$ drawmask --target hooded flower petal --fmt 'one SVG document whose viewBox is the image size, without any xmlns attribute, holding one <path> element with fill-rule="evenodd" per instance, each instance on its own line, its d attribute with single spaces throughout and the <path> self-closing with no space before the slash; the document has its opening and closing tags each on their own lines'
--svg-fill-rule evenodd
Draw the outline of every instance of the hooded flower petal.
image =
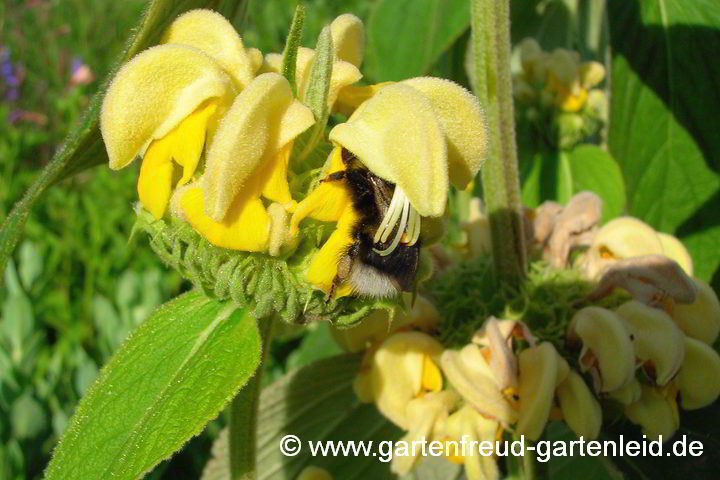
<svg viewBox="0 0 720 480">
<path fill-rule="evenodd" d="M 685 337 L 685 359 L 674 382 L 679 391 L 682 409 L 689 410 L 702 408 L 711 404 L 720 396 L 720 357 L 714 349 L 701 341 Z"/>
<path fill-rule="evenodd" d="M 640 400 L 630 405 L 625 408 L 625 414 L 632 422 L 641 426 L 644 433 L 652 440 L 658 440 L 661 436 L 663 441 L 668 440 L 677 430 L 679 426 L 679 415 L 676 402 L 673 395 L 661 389 L 643 385 L 642 388 L 642 395 Z"/>
<path fill-rule="evenodd" d="M 418 213 L 423 216 L 440 216 L 444 213 L 448 192 L 448 163 L 446 142 L 430 101 L 416 89 L 403 84 L 393 84 L 380 89 L 372 98 L 361 105 L 346 123 L 338 124 L 330 133 L 330 139 L 350 151 L 375 174 L 400 188 Z"/>
<path fill-rule="evenodd" d="M 429 99 L 447 141 L 449 179 L 457 188 L 464 189 L 473 179 L 482 166 L 487 156 L 488 147 L 486 118 L 477 98 L 471 93 L 454 82 L 440 78 L 426 77 L 418 77 L 400 82 L 418 90 Z"/>
<path fill-rule="evenodd" d="M 357 16 L 350 14 L 342 14 L 334 19 L 330 26 L 334 52 L 338 59 L 352 64 L 359 67 L 362 62 L 364 57 L 365 39 L 365 31 L 363 23 Z"/>
<path fill-rule="evenodd" d="M 624 405 L 629 405 L 638 401 L 642 394 L 641 383 L 634 377 L 629 383 L 618 389 L 611 392 L 608 392 L 607 397 L 612 399 Z"/>
<path fill-rule="evenodd" d="M 689 304 L 675 304 L 672 311 L 672 318 L 681 329 L 689 336 L 709 344 L 713 344 L 717 338 L 720 331 L 720 301 L 711 287 L 705 282 L 699 279 L 693 278 L 692 280 L 696 289 L 696 298 L 694 302 Z"/>
<path fill-rule="evenodd" d="M 523 350 L 518 356 L 519 366 L 519 385 L 518 389 L 519 401 L 519 415 L 516 430 L 519 434 L 523 434 L 532 440 L 537 440 L 541 435 L 548 420 L 552 403 L 553 395 L 557 381 L 559 356 L 551 343 L 543 341 L 540 345 Z"/>
<path fill-rule="evenodd" d="M 193 48 L 180 45 L 161 45 L 147 50 L 139 54 L 119 70 L 109 87 L 103 103 L 100 121 L 102 134 L 110 161 L 110 168 L 117 169 L 125 167 L 137 156 L 143 156 L 153 140 L 162 139 L 205 102 L 216 98 L 219 106 L 229 105 L 235 95 L 235 90 L 230 79 L 210 57 Z"/>
<path fill-rule="evenodd" d="M 693 272 L 693 263 L 690 254 L 680 240 L 673 236 L 662 232 L 656 232 L 662 246 L 664 255 L 678 263 L 683 269 L 687 275 L 692 276 Z"/>
<path fill-rule="evenodd" d="M 466 401 L 481 413 L 497 420 L 504 425 L 508 425 L 514 423 L 517 414 L 513 407 L 502 391 L 502 387 L 494 375 L 480 348 L 474 344 L 469 344 L 459 351 L 449 350 L 444 351 L 440 359 L 441 368 L 450 383 Z"/>
<path fill-rule="evenodd" d="M 371 381 L 377 407 L 381 413 L 403 429 L 408 430 L 412 427 L 406 410 L 409 401 L 424 392 L 441 390 L 442 386 L 437 384 L 439 370 L 433 359 L 439 356 L 442 351 L 442 345 L 428 335 L 417 332 L 404 332 L 391 335 L 376 351 L 372 360 Z"/>
<path fill-rule="evenodd" d="M 616 391 L 634 378 L 635 362 L 635 356 L 630 336 L 621 318 L 613 312 L 599 307 L 586 307 L 576 313 L 572 318 L 567 338 L 571 342 L 582 341 L 582 348 L 578 361 L 582 371 L 590 370 L 595 382 L 595 390 L 601 392 Z"/>
<path fill-rule="evenodd" d="M 236 197 L 253 183 L 253 176 L 267 174 L 258 167 L 272 160 L 291 141 L 314 123 L 312 112 L 294 99 L 289 84 L 285 78 L 278 74 L 268 73 L 259 76 L 239 94 L 222 120 L 207 154 L 207 165 L 204 177 L 205 199 L 205 214 L 215 221 L 222 221 Z"/>
<path fill-rule="evenodd" d="M 558 387 L 556 392 L 559 404 L 565 421 L 572 430 L 580 437 L 584 437 L 586 440 L 595 439 L 599 434 L 602 422 L 602 411 L 600 405 L 580 375 L 574 371 L 570 371 L 568 376 Z"/>
<path fill-rule="evenodd" d="M 633 300 L 625 303 L 615 311 L 625 321 L 631 336 L 635 355 L 648 374 L 660 386 L 667 384 L 677 372 L 683 362 L 684 354 L 684 334 L 664 311 Z"/>
<path fill-rule="evenodd" d="M 168 28 L 164 34 L 161 43 L 170 44 L 180 44 L 194 47 L 213 58 L 234 81 L 238 90 L 245 88 L 252 80 L 259 66 L 244 47 L 241 38 L 227 19 L 215 11 L 204 9 L 196 9 L 179 16 Z"/>
<path fill-rule="evenodd" d="M 632 217 L 620 217 L 610 221 L 598 231 L 593 240 L 587 255 L 587 265 L 588 275 L 592 278 L 598 277 L 608 265 L 614 261 L 624 259 L 646 255 L 663 254 L 663 247 L 655 231 L 645 223 Z"/>
</svg>

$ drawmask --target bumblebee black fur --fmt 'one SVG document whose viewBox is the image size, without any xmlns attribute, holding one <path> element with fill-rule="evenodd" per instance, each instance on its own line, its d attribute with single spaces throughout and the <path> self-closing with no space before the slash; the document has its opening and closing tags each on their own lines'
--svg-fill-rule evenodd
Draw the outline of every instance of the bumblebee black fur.
<svg viewBox="0 0 720 480">
<path fill-rule="evenodd" d="M 393 235 L 384 243 L 374 244 L 373 238 L 390 204 L 394 191 L 394 185 L 375 175 L 362 165 L 352 153 L 343 148 L 342 155 L 345 170 L 329 175 L 323 181 L 344 181 L 351 198 L 352 205 L 358 219 L 352 230 L 353 243 L 348 247 L 338 264 L 338 272 L 333 281 L 330 297 L 334 294 L 335 289 L 344 282 L 348 281 L 352 287 L 354 294 L 377 297 L 393 297 L 400 291 L 410 291 L 414 283 L 420 257 L 420 241 L 411 246 L 401 242 L 389 255 L 382 256 L 374 251 L 373 247 L 383 249 L 388 247 Z"/>
</svg>

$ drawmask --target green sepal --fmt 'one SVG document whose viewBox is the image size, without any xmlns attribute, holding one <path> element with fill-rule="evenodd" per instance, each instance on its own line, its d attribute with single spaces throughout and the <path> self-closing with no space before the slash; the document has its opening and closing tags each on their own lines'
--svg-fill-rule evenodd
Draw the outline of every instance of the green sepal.
<svg viewBox="0 0 720 480">
<path fill-rule="evenodd" d="M 136 208 L 137 218 L 133 232 L 147 232 L 151 247 L 164 263 L 178 272 L 206 295 L 219 300 L 231 299 L 239 305 L 251 305 L 255 318 L 265 318 L 275 313 L 287 323 L 305 323 L 316 320 L 328 320 L 338 326 L 349 326 L 361 320 L 377 309 L 392 311 L 402 306 L 401 298 L 377 299 L 347 297 L 327 300 L 326 295 L 303 280 L 311 258 L 318 249 L 319 235 L 312 235 L 314 226 L 301 232 L 301 240 L 297 248 L 286 257 L 273 257 L 266 254 L 236 251 L 212 246 L 186 223 L 178 220 L 157 220 L 138 204 Z"/>
<path fill-rule="evenodd" d="M 294 95 L 297 96 L 296 74 L 297 54 L 300 44 L 305 16 L 305 8 L 302 3 L 298 3 L 295 10 L 283 53 L 282 72 L 283 76 L 287 79 L 291 86 Z"/>
</svg>

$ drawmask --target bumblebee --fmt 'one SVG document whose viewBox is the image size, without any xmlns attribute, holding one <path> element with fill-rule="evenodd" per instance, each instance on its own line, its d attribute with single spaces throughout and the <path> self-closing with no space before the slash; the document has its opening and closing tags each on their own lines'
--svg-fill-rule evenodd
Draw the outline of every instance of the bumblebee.
<svg viewBox="0 0 720 480">
<path fill-rule="evenodd" d="M 356 220 L 352 225 L 351 234 L 352 242 L 338 260 L 337 273 L 333 280 L 328 298 L 332 298 L 338 286 L 346 282 L 351 286 L 353 294 L 375 297 L 393 297 L 401 291 L 412 290 L 418 268 L 420 253 L 420 215 L 409 205 L 402 192 L 397 192 L 394 185 L 372 173 L 349 151 L 343 148 L 341 156 L 345 169 L 328 175 L 321 182 L 343 182 L 350 197 Z"/>
</svg>

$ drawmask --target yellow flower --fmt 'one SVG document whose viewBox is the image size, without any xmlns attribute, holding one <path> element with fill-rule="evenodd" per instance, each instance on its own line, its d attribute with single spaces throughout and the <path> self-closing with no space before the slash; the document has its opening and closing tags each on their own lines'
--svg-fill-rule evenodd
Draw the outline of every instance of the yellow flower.
<svg viewBox="0 0 720 480">
<path fill-rule="evenodd" d="M 181 44 L 193 47 L 212 57 L 233 80 L 238 91 L 248 86 L 262 64 L 262 53 L 256 49 L 245 49 L 240 37 L 225 17 L 215 11 L 203 9 L 196 9 L 179 16 L 168 28 L 164 34 L 161 43 Z"/>
<path fill-rule="evenodd" d="M 548 81 L 546 89 L 553 94 L 556 107 L 565 112 L 578 112 L 586 104 L 589 90 L 601 82 L 605 76 L 605 69 L 603 65 L 594 61 L 580 63 L 580 58 L 577 52 L 559 48 L 553 51 L 546 60 L 546 66 L 548 73 Z"/>
<path fill-rule="evenodd" d="M 599 392 L 608 392 L 616 390 L 624 386 L 634 378 L 635 364 L 635 354 L 629 333 L 621 318 L 613 312 L 599 307 L 585 307 L 573 316 L 568 332 L 568 339 L 570 343 L 581 342 L 582 348 L 578 360 L 579 366 L 582 371 L 590 371 L 594 381 L 595 390 Z"/>
<path fill-rule="evenodd" d="M 556 393 L 564 421 L 578 437 L 583 437 L 587 440 L 595 439 L 599 434 L 602 423 L 602 413 L 601 406 L 580 375 L 574 371 L 570 371 L 567 377 L 557 388 Z"/>
<path fill-rule="evenodd" d="M 607 397 L 612 399 L 626 406 L 636 402 L 639 400 L 642 394 L 641 385 L 637 379 L 633 378 L 632 380 L 620 388 L 607 393 Z"/>
<path fill-rule="evenodd" d="M 409 431 L 400 439 L 410 446 L 415 442 L 430 442 L 439 437 L 439 431 L 446 422 L 449 412 L 458 401 L 457 395 L 451 391 L 439 391 L 429 393 L 421 397 L 413 399 L 407 402 L 406 411 L 408 426 L 404 428 Z M 394 455 L 391 464 L 391 471 L 398 475 L 404 475 L 408 473 L 418 460 L 418 454 L 422 453 L 422 449 L 413 449 L 406 455 Z"/>
<path fill-rule="evenodd" d="M 685 358 L 677 376 L 673 381 L 680 393 L 681 405 L 683 409 L 690 410 L 702 408 L 714 402 L 720 395 L 720 357 L 714 349 L 701 341 L 685 337 Z"/>
<path fill-rule="evenodd" d="M 312 465 L 308 465 L 301 471 L 296 480 L 332 480 L 332 477 L 328 471 L 322 468 Z"/>
<path fill-rule="evenodd" d="M 643 432 L 652 440 L 657 440 L 661 435 L 663 441 L 668 440 L 677 430 L 679 426 L 679 414 L 676 399 L 675 401 L 676 391 L 673 387 L 662 389 L 643 385 L 641 399 L 625 408 L 625 414 L 632 422 L 641 426 Z"/>
<path fill-rule="evenodd" d="M 469 405 L 465 405 L 448 418 L 445 430 L 447 436 L 446 453 L 450 455 L 449 460 L 458 463 L 463 463 L 468 480 L 494 480 L 500 477 L 500 473 L 495 460 L 492 456 L 482 455 L 479 447 L 482 442 L 495 442 L 500 426 L 497 421 L 486 418 Z"/>
<path fill-rule="evenodd" d="M 712 288 L 705 282 L 696 278 L 692 279 L 696 289 L 696 298 L 694 302 L 689 304 L 674 304 L 671 316 L 676 323 L 688 336 L 699 340 L 709 345 L 713 344 L 717 338 L 720 331 L 720 302 Z"/>
<path fill-rule="evenodd" d="M 246 251 L 265 251 L 268 247 L 271 225 L 270 218 L 260 197 L 277 202 L 291 209 L 293 205 L 287 180 L 287 170 L 293 139 L 314 123 L 313 115 L 309 109 L 293 98 L 289 83 L 280 74 L 268 73 L 256 77 L 237 97 L 224 117 L 208 149 L 205 173 L 201 179 L 176 192 L 173 198 L 173 213 L 187 221 L 212 244 L 222 247 Z"/>
<path fill-rule="evenodd" d="M 560 356 L 550 342 L 544 342 L 539 345 L 523 350 L 518 357 L 519 383 L 518 387 L 519 405 L 519 413 L 516 428 L 517 433 L 526 435 L 530 440 L 536 440 L 541 436 L 549 417 L 556 386 L 566 379 L 568 372 L 567 365 L 560 361 Z"/>
<path fill-rule="evenodd" d="M 173 161 L 183 169 L 179 184 L 184 184 L 193 178 L 206 140 L 206 133 L 211 134 L 218 118 L 232 101 L 237 92 L 230 78 L 213 59 L 196 49 L 181 45 L 169 44 L 151 48 L 139 54 L 119 70 L 109 87 L 103 103 L 100 121 L 102 134 L 112 169 L 122 169 L 139 156 L 143 159 L 138 185 L 138 191 L 142 204 L 158 219 L 164 215 L 173 186 L 174 166 Z"/>
<path fill-rule="evenodd" d="M 450 82 L 434 79 L 417 79 L 416 83 L 403 83 L 386 86 L 359 107 L 346 123 L 337 125 L 330 133 L 330 139 L 336 146 L 331 156 L 326 177 L 345 169 L 341 151 L 348 150 L 373 174 L 395 185 L 391 203 L 374 236 L 374 242 L 379 245 L 390 240 L 390 246 L 376 251 L 381 255 L 389 255 L 401 241 L 409 246 L 418 242 L 421 230 L 421 217 L 440 217 L 444 213 L 450 180 L 465 181 L 472 178 L 480 167 L 485 153 L 485 126 L 484 119 L 475 99 L 462 88 Z M 296 232 L 300 222 L 308 216 L 317 220 L 338 222 L 336 229 L 311 263 L 307 276 L 308 282 L 328 293 L 337 274 L 338 260 L 352 242 L 352 229 L 358 218 L 348 192 L 341 181 L 324 181 L 299 205 L 291 220 L 291 232 Z M 451 120 L 449 107 L 441 107 L 442 99 L 454 106 L 458 116 L 467 120 L 461 123 Z M 335 294 L 341 296 L 353 293 L 349 285 L 342 285 Z"/>
<path fill-rule="evenodd" d="M 364 57 L 365 37 L 365 32 L 363 23 L 357 16 L 350 14 L 342 14 L 334 19 L 330 26 L 334 52 L 336 57 L 340 60 L 347 62 L 357 67 L 361 65 Z"/>
<path fill-rule="evenodd" d="M 421 397 L 430 392 L 441 392 L 443 385 L 443 378 L 435 360 L 442 351 L 442 345 L 428 335 L 417 332 L 402 332 L 393 335 L 383 342 L 371 358 L 371 384 L 374 400 L 379 411 L 394 423 L 405 430 L 412 430 L 412 416 L 408 411 L 408 403 L 413 399 Z"/>
<path fill-rule="evenodd" d="M 636 358 L 648 375 L 657 385 L 662 386 L 668 383 L 677 372 L 681 365 L 685 354 L 684 345 L 684 334 L 675 324 L 667 313 L 659 309 L 650 307 L 642 303 L 633 300 L 625 303 L 615 311 L 626 323 L 627 328 L 631 335 L 632 343 Z"/>
</svg>

